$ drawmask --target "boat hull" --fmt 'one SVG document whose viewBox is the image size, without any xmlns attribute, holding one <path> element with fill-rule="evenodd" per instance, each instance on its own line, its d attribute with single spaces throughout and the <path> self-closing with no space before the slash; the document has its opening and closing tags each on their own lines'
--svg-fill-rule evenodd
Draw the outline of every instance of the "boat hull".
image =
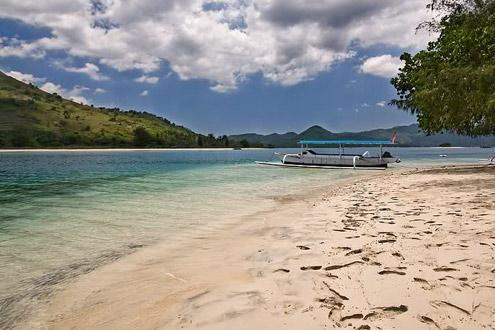
<svg viewBox="0 0 495 330">
<path fill-rule="evenodd" d="M 283 164 L 298 165 L 304 165 L 319 166 L 323 167 L 327 166 L 332 167 L 359 167 L 382 168 L 387 168 L 389 163 L 394 163 L 400 160 L 396 157 L 364 157 L 360 155 L 325 155 L 311 154 L 307 155 L 295 154 L 277 154 Z"/>
</svg>

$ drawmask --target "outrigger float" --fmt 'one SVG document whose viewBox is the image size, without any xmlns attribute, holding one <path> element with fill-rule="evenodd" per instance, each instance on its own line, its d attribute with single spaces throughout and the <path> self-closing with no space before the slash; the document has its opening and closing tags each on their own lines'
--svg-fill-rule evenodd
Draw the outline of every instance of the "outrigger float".
<svg viewBox="0 0 495 330">
<path fill-rule="evenodd" d="M 284 153 L 275 153 L 280 159 L 281 163 L 267 162 L 255 162 L 264 165 L 291 167 L 323 168 L 384 169 L 388 167 L 388 164 L 401 162 L 399 158 L 391 155 L 388 151 L 383 152 L 383 145 L 393 145 L 395 142 L 395 134 L 392 140 L 304 140 L 297 142 L 301 147 L 301 152 L 296 154 Z M 368 151 L 362 154 L 357 154 L 345 153 L 345 145 L 374 145 L 379 146 L 379 156 L 371 156 Z M 319 153 L 309 148 L 310 145 L 329 145 L 338 146 L 338 153 Z"/>
</svg>

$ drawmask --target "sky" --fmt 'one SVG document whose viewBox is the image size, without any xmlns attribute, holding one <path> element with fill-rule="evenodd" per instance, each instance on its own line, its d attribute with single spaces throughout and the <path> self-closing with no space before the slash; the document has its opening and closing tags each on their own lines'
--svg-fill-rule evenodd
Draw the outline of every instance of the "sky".
<svg viewBox="0 0 495 330">
<path fill-rule="evenodd" d="M 425 47 L 434 36 L 414 30 L 417 25 L 430 17 L 425 0 L 234 0 L 216 1 L 194 0 L 0 0 L 0 70 L 17 79 L 33 83 L 48 92 L 53 92 L 82 103 L 152 112 L 201 133 L 225 134 L 248 133 L 299 132 L 313 125 L 320 125 L 334 132 L 367 130 L 414 123 L 416 117 L 387 104 L 396 95 L 389 79 L 396 75 L 401 64 L 399 57 L 405 51 L 414 53 Z"/>
</svg>

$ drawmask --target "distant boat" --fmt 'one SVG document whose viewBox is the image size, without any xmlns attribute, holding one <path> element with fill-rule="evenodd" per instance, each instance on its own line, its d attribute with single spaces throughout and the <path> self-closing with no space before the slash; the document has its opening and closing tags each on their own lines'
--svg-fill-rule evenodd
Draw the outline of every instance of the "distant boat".
<svg viewBox="0 0 495 330">
<path fill-rule="evenodd" d="M 440 154 L 442 155 L 439 155 L 439 157 L 445 158 L 448 156 L 444 154 Z"/>
<path fill-rule="evenodd" d="M 383 152 L 382 146 L 394 144 L 394 141 L 382 140 L 303 140 L 298 142 L 301 146 L 301 152 L 296 154 L 280 153 L 275 153 L 281 159 L 281 165 L 305 167 L 338 167 L 357 168 L 361 167 L 370 168 L 387 168 L 389 163 L 399 163 L 400 159 L 391 155 L 388 151 Z M 345 153 L 344 145 L 378 145 L 380 152 L 378 156 L 370 156 L 368 151 L 362 154 L 357 154 Z M 320 153 L 313 150 L 309 149 L 309 145 L 338 145 L 339 153 Z M 277 165 L 272 163 L 258 162 L 267 165 Z"/>
</svg>

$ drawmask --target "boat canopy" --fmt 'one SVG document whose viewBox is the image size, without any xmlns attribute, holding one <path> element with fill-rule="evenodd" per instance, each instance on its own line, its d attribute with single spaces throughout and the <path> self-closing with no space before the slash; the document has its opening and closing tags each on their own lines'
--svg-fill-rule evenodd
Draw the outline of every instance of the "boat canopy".
<svg viewBox="0 0 495 330">
<path fill-rule="evenodd" d="M 348 144 L 361 145 L 390 145 L 394 144 L 392 141 L 388 140 L 302 140 L 297 143 L 303 145 L 310 145 L 308 144 L 317 145 L 344 145 Z"/>
</svg>

